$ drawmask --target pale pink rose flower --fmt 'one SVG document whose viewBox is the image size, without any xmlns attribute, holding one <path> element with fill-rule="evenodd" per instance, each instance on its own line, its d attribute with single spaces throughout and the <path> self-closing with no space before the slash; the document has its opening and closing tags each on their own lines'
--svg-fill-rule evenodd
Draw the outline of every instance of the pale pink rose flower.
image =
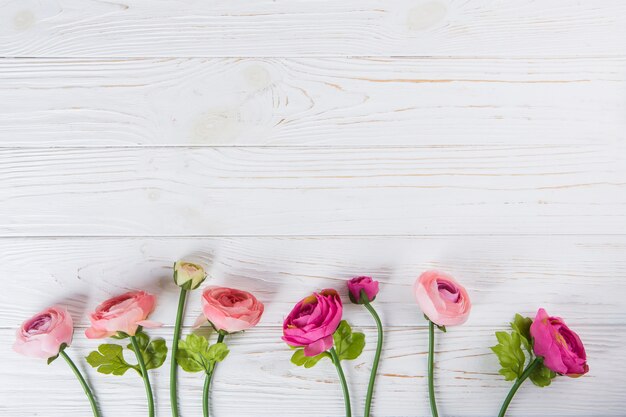
<svg viewBox="0 0 626 417">
<path fill-rule="evenodd" d="M 468 318 L 471 308 L 471 303 L 467 291 L 452 276 L 440 271 L 431 270 L 423 273 L 416 281 L 414 287 L 414 295 L 419 306 L 428 319 L 439 326 L 451 326 L 463 324 Z"/>
<path fill-rule="evenodd" d="M 23 323 L 21 327 L 17 330 L 15 342 L 13 348 L 16 352 L 26 356 L 35 357 L 46 359 L 57 356 L 63 344 L 68 346 L 71 344 L 73 335 L 73 322 L 71 317 L 65 307 L 55 306 L 47 309 L 37 314 Z"/>
<path fill-rule="evenodd" d="M 135 335 L 139 326 L 149 328 L 160 327 L 160 323 L 147 320 L 147 318 L 154 309 L 156 300 L 155 296 L 143 291 L 132 291 L 107 300 L 98 306 L 95 311 L 89 315 L 91 326 L 85 332 L 86 338 L 95 339 L 106 338 L 114 335 L 119 332 L 123 332 L 131 336 Z"/>
<path fill-rule="evenodd" d="M 199 317 L 194 326 L 197 327 L 208 320 L 216 330 L 231 333 L 242 331 L 253 327 L 259 322 L 264 311 L 264 305 L 255 296 L 248 292 L 230 288 L 213 286 L 207 288 L 203 291 L 201 301 L 203 314 Z"/>
</svg>

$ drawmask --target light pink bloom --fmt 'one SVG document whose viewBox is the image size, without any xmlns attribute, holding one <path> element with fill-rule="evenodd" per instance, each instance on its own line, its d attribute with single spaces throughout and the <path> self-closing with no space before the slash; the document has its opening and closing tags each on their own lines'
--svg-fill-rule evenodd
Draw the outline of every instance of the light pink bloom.
<svg viewBox="0 0 626 417">
<path fill-rule="evenodd" d="M 73 322 L 71 317 L 64 307 L 55 306 L 42 311 L 23 323 L 16 333 L 16 340 L 13 346 L 15 351 L 26 356 L 35 357 L 46 359 L 53 357 L 59 354 L 60 349 L 63 344 L 70 345 L 72 341 L 73 333 Z"/>
<path fill-rule="evenodd" d="M 468 318 L 471 308 L 471 303 L 467 291 L 451 276 L 443 272 L 431 270 L 423 273 L 414 284 L 414 294 L 417 302 L 425 315 L 434 323 L 440 326 L 451 326 L 463 324 Z"/>
<path fill-rule="evenodd" d="M 333 334 L 338 327 L 342 316 L 342 302 L 337 292 L 333 289 L 325 289 L 318 293 L 314 293 L 297 303 L 285 320 L 283 326 L 283 340 L 291 346 L 304 347 L 304 356 L 315 356 L 333 347 Z"/>
<path fill-rule="evenodd" d="M 139 326 L 150 328 L 162 326 L 160 324 L 146 319 L 154 309 L 156 300 L 155 296 L 143 291 L 132 291 L 107 300 L 100 304 L 93 313 L 90 314 L 91 327 L 85 330 L 85 335 L 91 339 L 98 339 L 112 336 L 119 332 L 123 332 L 131 336 L 135 335 Z"/>
<path fill-rule="evenodd" d="M 577 334 L 567 327 L 561 318 L 557 317 L 550 317 L 544 309 L 540 308 L 530 328 L 530 332 L 534 342 L 533 347 L 536 355 L 543 358 L 546 367 L 559 374 L 566 375 L 572 377 L 578 377 L 588 372 L 589 368 L 586 361 L 586 353 L 582 342 Z"/>
<path fill-rule="evenodd" d="M 201 302 L 203 314 L 196 323 L 196 326 L 207 320 L 212 324 L 215 329 L 231 333 L 242 331 L 253 327 L 259 322 L 264 311 L 264 305 L 255 296 L 248 292 L 236 289 L 221 287 L 209 287 L 203 291 Z"/>
<path fill-rule="evenodd" d="M 362 304 L 361 299 L 361 290 L 364 290 L 367 298 L 369 302 L 372 302 L 375 298 L 379 291 L 379 282 L 367 276 L 362 276 L 353 278 L 347 282 L 347 284 L 349 291 L 350 300 L 354 303 L 358 304 Z"/>
</svg>

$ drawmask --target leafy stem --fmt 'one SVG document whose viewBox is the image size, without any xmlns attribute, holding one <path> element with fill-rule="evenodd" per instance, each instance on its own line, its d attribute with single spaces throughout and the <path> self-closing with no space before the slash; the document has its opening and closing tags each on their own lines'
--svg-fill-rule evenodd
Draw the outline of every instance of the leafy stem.
<svg viewBox="0 0 626 417">
<path fill-rule="evenodd" d="M 187 290 L 181 287 L 174 332 L 171 357 L 170 378 L 170 399 L 172 415 L 174 417 L 178 417 L 177 379 L 177 360 L 178 342 L 180 338 L 182 320 L 185 304 L 187 294 Z"/>
<path fill-rule="evenodd" d="M 217 363 L 216 361 L 213 365 L 211 370 L 206 372 L 205 381 L 203 391 L 203 411 L 204 417 L 209 417 L 210 413 L 209 405 L 209 401 L 210 387 Z M 224 338 L 226 334 L 219 332 L 217 343 L 223 343 Z"/>
<path fill-rule="evenodd" d="M 370 376 L 365 405 L 364 417 L 369 417 L 370 413 L 372 399 L 376 376 L 383 344 L 383 330 L 380 318 L 375 310 L 370 303 L 368 298 L 364 290 L 361 290 L 361 300 L 363 304 L 373 317 L 377 327 L 377 345 L 374 359 Z"/>
<path fill-rule="evenodd" d="M 431 413 L 433 417 L 438 417 L 438 414 L 435 396 L 434 385 L 434 330 L 435 324 L 429 320 L 429 343 L 428 366 L 428 379 L 429 399 L 430 403 Z"/>
<path fill-rule="evenodd" d="M 140 374 L 142 375 L 144 382 L 148 403 L 148 413 L 149 417 L 154 417 L 154 400 L 145 362 L 143 357 L 142 352 L 137 341 L 137 337 L 134 335 L 130 337 L 131 343 L 137 359 L 140 370 Z"/>
<path fill-rule="evenodd" d="M 61 350 L 59 354 L 63 357 L 70 367 L 78 379 L 81 384 L 83 389 L 89 400 L 93 413 L 94 417 L 100 417 L 100 415 L 95 399 L 91 390 L 86 381 L 79 370 L 71 359 L 64 350 Z"/>
<path fill-rule="evenodd" d="M 339 357 L 334 347 L 331 347 L 329 351 L 333 362 L 334 363 L 338 373 L 342 388 L 345 406 L 345 411 L 346 417 L 351 417 L 351 412 L 350 399 L 349 392 L 345 376 L 341 366 Z"/>
<path fill-rule="evenodd" d="M 504 401 L 500 410 L 498 417 L 504 417 L 506 413 L 508 407 L 510 403 L 517 391 L 521 385 L 533 372 L 535 368 L 543 364 L 543 358 L 535 358 L 526 368 L 521 375 L 515 382 Z"/>
</svg>

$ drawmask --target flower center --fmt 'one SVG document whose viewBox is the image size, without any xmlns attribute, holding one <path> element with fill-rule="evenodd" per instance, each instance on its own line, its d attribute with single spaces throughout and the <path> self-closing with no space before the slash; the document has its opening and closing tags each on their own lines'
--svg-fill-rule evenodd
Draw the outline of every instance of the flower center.
<svg viewBox="0 0 626 417">
<path fill-rule="evenodd" d="M 49 313 L 48 314 L 44 314 L 37 317 L 30 324 L 27 329 L 27 333 L 30 335 L 45 333 L 49 328 L 53 319 Z"/>
<path fill-rule="evenodd" d="M 460 294 L 458 288 L 450 283 L 446 281 L 437 281 L 437 285 L 440 296 L 445 300 L 450 302 L 455 303 L 459 300 Z"/>
</svg>

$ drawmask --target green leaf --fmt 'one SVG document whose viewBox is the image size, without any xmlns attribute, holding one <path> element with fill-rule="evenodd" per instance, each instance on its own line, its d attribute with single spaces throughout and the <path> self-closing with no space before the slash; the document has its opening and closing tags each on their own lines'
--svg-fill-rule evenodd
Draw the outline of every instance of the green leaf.
<svg viewBox="0 0 626 417">
<path fill-rule="evenodd" d="M 513 322 L 510 323 L 512 329 L 516 332 L 521 336 L 521 341 L 524 347 L 531 357 L 532 355 L 532 348 L 530 331 L 530 327 L 532 323 L 532 318 L 524 317 L 519 314 L 516 314 Z"/>
<path fill-rule="evenodd" d="M 164 339 L 160 338 L 151 341 L 150 337 L 146 333 L 141 330 L 139 330 L 135 335 L 136 340 L 147 370 L 159 368 L 164 362 L 167 356 L 167 352 L 168 350 Z M 132 343 L 127 345 L 128 350 L 134 351 Z"/>
<path fill-rule="evenodd" d="M 499 343 L 495 346 L 491 347 L 491 350 L 497 355 L 502 369 L 498 372 L 504 376 L 507 381 L 517 379 L 523 372 L 526 359 L 524 352 L 521 347 L 521 341 L 523 338 L 520 334 L 515 331 L 510 333 L 501 331 L 495 333 L 497 339 Z"/>
<path fill-rule="evenodd" d="M 178 349 L 176 359 L 179 365 L 187 372 L 195 372 L 204 371 L 209 374 L 213 370 L 215 363 L 223 361 L 229 353 L 229 351 L 225 343 L 218 343 L 211 345 L 205 337 L 192 333 L 187 336 L 185 340 L 179 340 Z"/>
<path fill-rule="evenodd" d="M 142 355 L 147 369 L 154 369 L 158 368 L 163 365 L 167 356 L 168 348 L 167 348 L 165 340 L 161 338 L 154 340 L 150 342 L 145 351 L 142 351 Z"/>
<path fill-rule="evenodd" d="M 331 355 L 327 352 L 323 352 L 313 357 L 309 357 L 304 355 L 304 349 L 297 349 L 292 356 L 291 362 L 298 366 L 303 366 L 306 368 L 310 368 L 316 365 L 319 361 L 325 357 L 331 358 Z"/>
<path fill-rule="evenodd" d="M 112 344 L 103 344 L 99 346 L 97 351 L 92 351 L 86 358 L 87 362 L 99 372 L 105 374 L 122 375 L 129 369 L 135 369 L 139 374 L 140 372 L 138 366 L 129 364 L 123 357 L 123 346 Z"/>
<path fill-rule="evenodd" d="M 353 333 L 349 324 L 344 320 L 342 320 L 339 325 L 333 336 L 335 348 L 339 360 L 352 360 L 357 358 L 362 352 L 365 345 L 365 334 L 358 332 Z"/>
<path fill-rule="evenodd" d="M 542 363 L 533 370 L 529 376 L 529 378 L 536 386 L 541 387 L 545 387 L 550 385 L 552 381 L 556 376 L 557 374 L 548 368 Z"/>
<path fill-rule="evenodd" d="M 179 345 L 179 349 L 176 354 L 176 359 L 178 364 L 184 371 L 193 373 L 203 371 L 207 372 L 208 366 L 205 370 L 205 364 L 193 353 L 187 350 L 183 349 Z"/>
</svg>

